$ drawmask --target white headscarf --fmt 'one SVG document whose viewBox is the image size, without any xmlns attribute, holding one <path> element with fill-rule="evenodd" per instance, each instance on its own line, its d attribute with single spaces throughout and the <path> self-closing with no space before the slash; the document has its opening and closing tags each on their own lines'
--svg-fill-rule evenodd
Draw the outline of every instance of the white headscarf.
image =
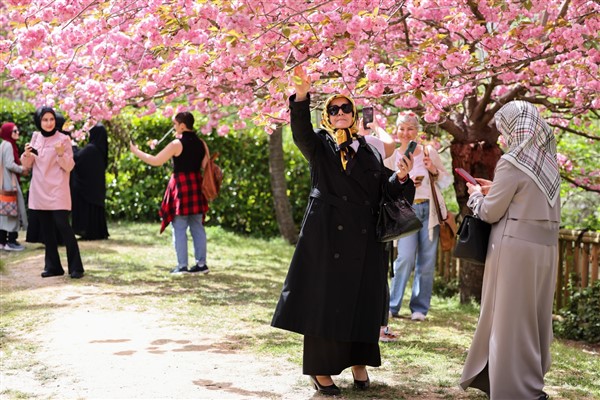
<svg viewBox="0 0 600 400">
<path fill-rule="evenodd" d="M 528 175 L 545 194 L 550 206 L 554 206 L 559 194 L 560 178 L 556 152 L 556 141 L 551 129 L 541 117 L 536 107 L 525 101 L 512 101 L 501 108 L 495 115 L 497 128 L 503 136 L 509 149 L 502 157 Z"/>
</svg>

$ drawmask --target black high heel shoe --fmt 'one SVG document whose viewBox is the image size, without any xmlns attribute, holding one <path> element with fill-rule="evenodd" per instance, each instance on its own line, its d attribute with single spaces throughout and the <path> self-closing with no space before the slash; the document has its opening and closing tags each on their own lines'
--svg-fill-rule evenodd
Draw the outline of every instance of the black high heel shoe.
<svg viewBox="0 0 600 400">
<path fill-rule="evenodd" d="M 310 379 L 315 389 L 316 390 L 320 393 L 327 396 L 334 396 L 339 395 L 341 394 L 341 390 L 334 384 L 328 386 L 324 386 L 319 383 L 316 377 L 317 376 L 310 375 Z"/>
<path fill-rule="evenodd" d="M 354 376 L 354 372 L 352 369 L 352 374 L 354 381 L 354 388 L 358 390 L 365 390 L 369 388 L 370 386 L 370 379 L 367 372 L 367 379 L 363 381 L 357 380 L 356 380 Z"/>
</svg>

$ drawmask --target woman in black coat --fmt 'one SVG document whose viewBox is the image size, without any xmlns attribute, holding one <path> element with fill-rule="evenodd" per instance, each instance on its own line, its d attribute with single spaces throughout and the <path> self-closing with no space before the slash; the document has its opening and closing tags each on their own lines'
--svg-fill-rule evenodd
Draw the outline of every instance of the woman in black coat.
<svg viewBox="0 0 600 400">
<path fill-rule="evenodd" d="M 81 149 L 74 148 L 75 167 L 71 176 L 72 208 L 72 223 L 75 233 L 85 240 L 98 240 L 107 239 L 109 235 L 107 228 L 105 204 L 106 192 L 106 182 L 105 175 L 108 159 L 108 145 L 106 128 L 99 122 L 90 131 L 89 142 Z"/>
<path fill-rule="evenodd" d="M 301 68 L 297 68 L 294 76 L 295 94 L 290 99 L 291 125 L 294 141 L 310 164 L 312 187 L 299 238 L 272 322 L 272 326 L 299 333 L 304 335 L 303 373 L 309 375 L 316 390 L 325 395 L 340 395 L 340 390 L 331 379 L 331 375 L 339 375 L 346 367 L 352 367 L 355 389 L 367 389 L 370 383 L 366 366 L 380 367 L 379 332 L 385 310 L 386 272 L 386 245 L 376 240 L 375 229 L 379 204 L 384 193 L 393 198 L 406 197 L 412 204 L 415 188 L 407 173 L 412 167 L 412 160 L 406 156 L 399 164 L 399 170 L 395 172 L 384 167 L 380 154 L 357 133 L 357 111 L 352 99 L 342 95 L 333 95 L 324 105 L 322 124 L 324 129 L 314 131 L 310 118 L 309 78 Z"/>
</svg>

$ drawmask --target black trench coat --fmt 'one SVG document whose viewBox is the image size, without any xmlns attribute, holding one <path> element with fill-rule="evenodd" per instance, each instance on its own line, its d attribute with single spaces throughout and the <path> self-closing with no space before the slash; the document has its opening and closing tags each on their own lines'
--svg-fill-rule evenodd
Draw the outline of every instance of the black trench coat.
<svg viewBox="0 0 600 400">
<path fill-rule="evenodd" d="M 392 199 L 404 196 L 412 203 L 415 190 L 413 182 L 409 179 L 403 184 L 399 182 L 393 171 L 384 167 L 378 152 L 363 140 L 345 172 L 333 140 L 325 130 L 314 131 L 310 119 L 310 99 L 295 103 L 294 96 L 290 99 L 291 125 L 294 141 L 310 164 L 312 189 L 298 241 L 272 322 L 272 326 L 302 334 L 345 342 L 358 342 L 377 343 L 385 308 L 386 256 L 385 244 L 375 240 L 375 228 L 380 200 L 385 190 Z"/>
</svg>

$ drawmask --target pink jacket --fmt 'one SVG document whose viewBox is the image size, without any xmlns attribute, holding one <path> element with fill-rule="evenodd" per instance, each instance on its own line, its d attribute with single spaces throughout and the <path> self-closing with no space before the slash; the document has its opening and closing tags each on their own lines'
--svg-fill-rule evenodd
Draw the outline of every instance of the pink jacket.
<svg viewBox="0 0 600 400">
<path fill-rule="evenodd" d="M 30 170 L 33 166 L 31 185 L 30 184 L 28 207 L 35 210 L 71 210 L 71 201 L 69 181 L 71 171 L 75 166 L 70 138 L 58 131 L 50 137 L 44 137 L 37 131 L 32 137 L 31 146 L 39 151 L 37 156 L 32 153 L 28 156 L 24 152 L 21 158 L 22 165 Z M 62 156 L 58 156 L 54 146 L 60 142 L 65 150 Z"/>
</svg>

